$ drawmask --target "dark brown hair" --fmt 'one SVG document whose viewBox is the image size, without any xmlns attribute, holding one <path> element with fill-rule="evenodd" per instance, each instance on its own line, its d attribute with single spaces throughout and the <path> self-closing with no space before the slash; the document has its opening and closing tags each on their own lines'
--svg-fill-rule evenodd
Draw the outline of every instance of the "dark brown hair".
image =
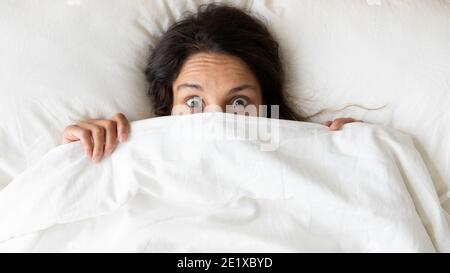
<svg viewBox="0 0 450 273">
<path fill-rule="evenodd" d="M 261 87 L 264 104 L 268 105 L 268 113 L 270 118 L 270 105 L 279 105 L 279 115 L 281 119 L 304 121 L 306 119 L 289 107 L 284 93 L 285 77 L 279 50 L 279 45 L 261 20 L 240 9 L 226 5 L 213 3 L 208 5 L 201 5 L 196 14 L 190 14 L 170 27 L 157 43 L 151 54 L 146 71 L 147 80 L 150 84 L 148 94 L 153 101 L 155 114 L 159 116 L 165 116 L 170 115 L 173 107 L 173 93 L 172 86 L 179 74 L 184 63 L 191 55 L 202 52 L 208 52 L 226 54 L 240 58 L 250 67 Z"/>
</svg>

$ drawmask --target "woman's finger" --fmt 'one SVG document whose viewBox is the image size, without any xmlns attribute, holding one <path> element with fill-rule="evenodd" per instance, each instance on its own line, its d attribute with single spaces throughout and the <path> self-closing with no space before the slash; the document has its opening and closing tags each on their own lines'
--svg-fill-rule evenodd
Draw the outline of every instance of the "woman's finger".
<svg viewBox="0 0 450 273">
<path fill-rule="evenodd" d="M 105 138 L 104 157 L 108 156 L 113 152 L 117 145 L 117 125 L 115 121 L 109 120 L 97 120 L 99 121 L 94 121 L 94 124 L 98 125 L 104 128 L 105 132 Z"/>
<path fill-rule="evenodd" d="M 77 141 L 81 141 L 84 147 L 85 151 L 87 157 L 92 158 L 93 146 L 90 130 L 80 127 L 77 125 L 72 125 L 67 127 L 66 127 L 64 131 L 63 142 L 64 144 Z"/>
<path fill-rule="evenodd" d="M 105 139 L 105 129 L 102 127 L 98 125 L 90 123 L 84 123 L 84 122 L 77 125 L 79 126 L 86 129 L 90 130 L 91 134 L 94 144 L 92 156 L 92 160 L 95 162 L 100 162 L 103 157 L 104 153 Z"/>
<path fill-rule="evenodd" d="M 325 125 L 325 126 L 330 127 L 333 122 L 331 121 L 327 121 L 324 123 L 322 124 Z"/>
<path fill-rule="evenodd" d="M 340 118 L 338 119 L 337 119 L 329 126 L 331 130 L 339 130 L 347 123 L 355 122 L 355 120 L 351 118 Z"/>
<path fill-rule="evenodd" d="M 113 119 L 112 120 L 116 122 L 117 126 L 117 133 L 119 142 L 125 142 L 129 136 L 130 130 L 129 122 L 125 115 L 121 113 L 120 113 L 111 118 Z"/>
</svg>

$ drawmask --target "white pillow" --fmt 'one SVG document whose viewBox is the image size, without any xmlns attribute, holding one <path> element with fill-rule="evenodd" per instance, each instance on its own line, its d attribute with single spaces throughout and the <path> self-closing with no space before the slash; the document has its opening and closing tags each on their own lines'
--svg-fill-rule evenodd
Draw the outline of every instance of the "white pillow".
<svg viewBox="0 0 450 273">
<path fill-rule="evenodd" d="M 0 182 L 6 183 L 38 159 L 51 148 L 59 144 L 63 128 L 75 121 L 87 118 L 107 118 L 117 112 L 125 112 L 132 120 L 150 117 L 149 101 L 145 96 L 146 83 L 142 74 L 147 48 L 143 46 L 149 43 L 151 37 L 134 24 L 138 9 L 127 1 L 99 1 L 80 1 L 81 5 L 77 5 L 77 1 L 0 1 L 0 8 L 0 137 Z"/>
</svg>

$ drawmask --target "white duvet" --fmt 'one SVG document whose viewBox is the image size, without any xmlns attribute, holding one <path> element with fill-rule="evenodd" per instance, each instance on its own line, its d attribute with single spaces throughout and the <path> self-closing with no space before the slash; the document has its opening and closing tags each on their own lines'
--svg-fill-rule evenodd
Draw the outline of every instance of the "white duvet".
<svg viewBox="0 0 450 273">
<path fill-rule="evenodd" d="M 20 175 L 0 193 L 0 251 L 114 252 L 118 251 L 133 252 L 328 252 L 419 252 L 450 251 L 449 215 L 441 208 L 433 183 L 425 166 L 410 137 L 402 133 L 384 127 L 360 123 L 347 124 L 340 132 L 331 132 L 325 127 L 317 124 L 239 117 L 216 113 L 151 119 L 133 123 L 131 136 L 128 142 L 118 147 L 114 154 L 100 164 L 94 164 L 85 158 L 80 142 L 56 147 L 36 164 Z M 239 128 L 250 127 L 263 124 L 257 137 L 238 135 Z"/>
</svg>

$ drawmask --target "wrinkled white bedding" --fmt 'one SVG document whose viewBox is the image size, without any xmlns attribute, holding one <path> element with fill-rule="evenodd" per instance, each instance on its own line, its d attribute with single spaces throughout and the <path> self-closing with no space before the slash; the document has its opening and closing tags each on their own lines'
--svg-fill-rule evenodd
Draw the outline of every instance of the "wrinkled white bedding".
<svg viewBox="0 0 450 273">
<path fill-rule="evenodd" d="M 55 148 L 36 164 L 20 175 L 0 193 L 0 251 L 88 251 L 145 251 L 170 252 L 174 251 L 239 252 L 317 251 L 360 252 L 419 252 L 450 251 L 449 217 L 441 207 L 432 181 L 420 155 L 407 135 L 384 127 L 361 123 L 347 124 L 341 132 L 329 132 L 326 127 L 317 124 L 281 121 L 268 127 L 271 144 L 279 144 L 277 150 L 267 151 L 267 141 L 234 137 L 229 125 L 250 126 L 270 120 L 240 117 L 216 113 L 189 116 L 157 118 L 132 123 L 132 137 L 101 164 L 94 164 L 85 158 L 80 142 Z"/>
</svg>

